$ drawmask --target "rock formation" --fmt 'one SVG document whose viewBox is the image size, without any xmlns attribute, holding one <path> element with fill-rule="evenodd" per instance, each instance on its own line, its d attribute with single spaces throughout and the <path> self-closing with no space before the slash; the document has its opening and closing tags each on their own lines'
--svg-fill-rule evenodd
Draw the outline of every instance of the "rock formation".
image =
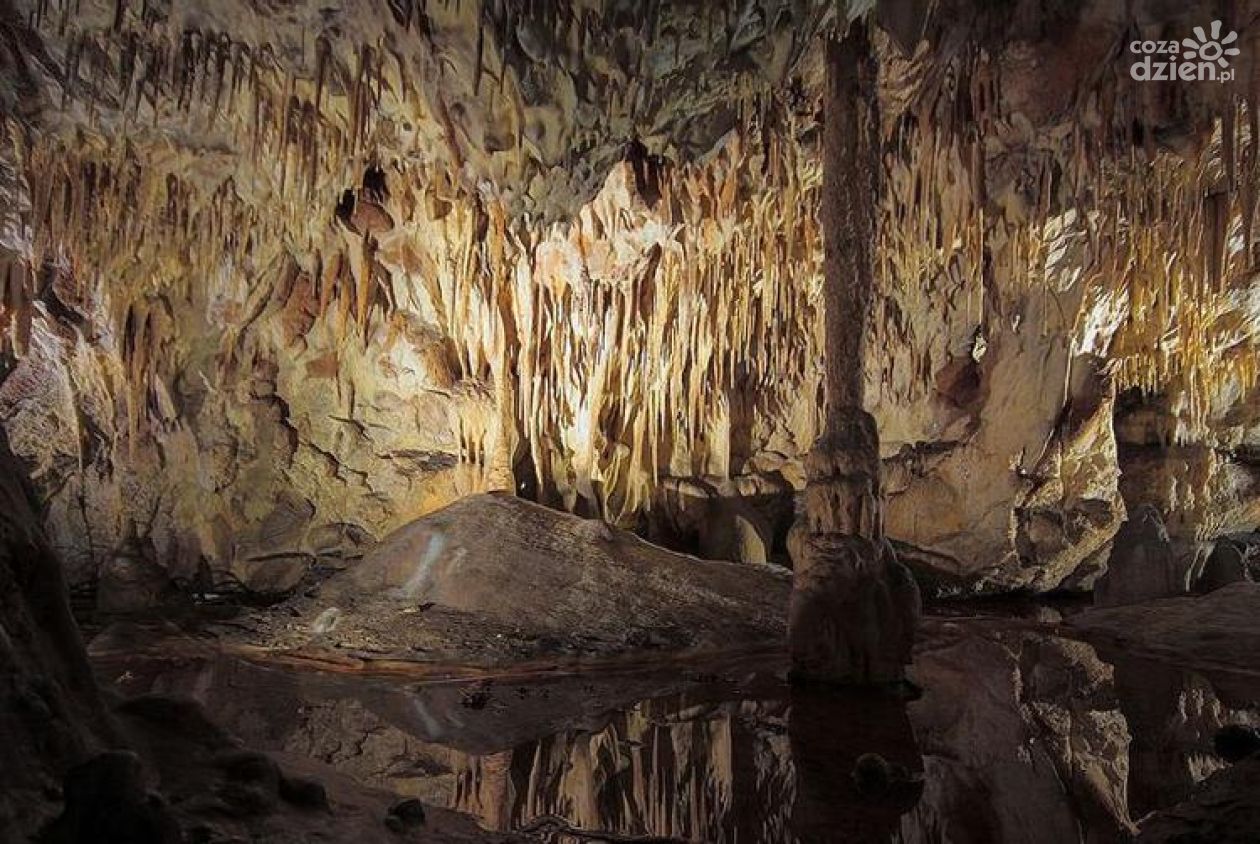
<svg viewBox="0 0 1260 844">
<path fill-rule="evenodd" d="M 1128 749 L 1132 731 L 1117 695 L 1112 668 L 1086 644 L 1060 638 L 1018 634 L 982 636 L 950 631 L 918 654 L 910 676 L 924 689 L 924 696 L 907 707 L 923 759 L 925 788 L 921 800 L 900 823 L 901 840 L 908 842 L 1014 840 L 1049 843 L 1067 840 L 1102 842 L 1126 840 L 1132 828 L 1128 807 Z"/>
<path fill-rule="evenodd" d="M 59 787 L 61 775 L 113 735 L 88 666 L 79 631 L 72 618 L 60 565 L 43 535 L 29 489 L 0 428 L 0 737 L 0 827 L 13 836 L 26 836 L 36 831 L 49 810 L 47 794 Z"/>
<path fill-rule="evenodd" d="M 1165 664 L 1128 660 L 1130 648 L 1108 649 L 990 619 L 927 620 L 909 675 L 924 692 L 910 703 L 874 691 L 791 686 L 759 674 L 757 664 L 734 662 L 712 674 L 670 669 L 636 674 L 541 672 L 511 676 L 417 676 L 402 682 L 382 682 L 339 671 L 296 672 L 215 653 L 196 658 L 136 661 L 123 651 L 106 658 L 115 691 L 132 696 L 156 688 L 198 696 L 249 742 L 286 757 L 318 760 L 362 781 L 475 814 L 487 828 L 529 828 L 539 835 L 574 829 L 599 837 L 650 836 L 712 841 L 743 838 L 776 841 L 843 830 L 896 830 L 900 840 L 915 842 L 1008 840 L 1113 842 L 1127 840 L 1137 819 L 1180 802 L 1225 763 L 1213 754 L 1213 737 L 1223 724 L 1260 724 L 1255 681 L 1238 673 L 1204 676 Z M 888 790 L 881 789 L 870 768 L 887 772 Z"/>
<path fill-rule="evenodd" d="M 197 704 L 157 694 L 133 700 L 108 713 L 94 681 L 77 627 L 71 615 L 59 562 L 48 546 L 31 505 L 32 495 L 0 429 L 0 583 L 3 593 L 0 621 L 0 835 L 6 841 L 40 840 L 55 844 L 169 844 L 185 840 L 184 831 L 212 841 L 235 835 L 261 841 L 341 841 L 386 842 L 395 840 L 383 825 L 382 797 L 355 783 L 336 783 L 337 812 L 331 813 L 322 782 L 281 767 L 265 754 L 249 751 L 211 721 Z M 418 840 L 477 842 L 486 838 L 469 822 L 444 812 Z"/>
<path fill-rule="evenodd" d="M 1248 548 L 1228 538 L 1223 538 L 1215 543 L 1193 585 L 1195 592 L 1201 594 L 1207 593 L 1236 582 L 1252 581 Z"/>
<path fill-rule="evenodd" d="M 898 561 L 883 532 L 877 423 L 863 408 L 864 351 L 873 289 L 873 250 L 880 150 L 875 84 L 876 68 L 864 22 L 857 21 L 827 48 L 828 83 L 825 97 L 823 223 L 826 250 L 824 302 L 826 344 L 824 430 L 806 458 L 806 490 L 792 550 L 794 574 L 788 633 L 794 673 L 799 679 L 831 682 L 878 683 L 900 680 L 912 646 L 920 609 L 918 587 Z"/>
<path fill-rule="evenodd" d="M 1159 512 L 1152 505 L 1143 505 L 1130 515 L 1113 540 L 1106 573 L 1094 587 L 1094 601 L 1097 606 L 1111 606 L 1139 603 L 1145 600 L 1175 596 L 1184 592 L 1184 578 L 1179 571 L 1177 560 Z"/>
<path fill-rule="evenodd" d="M 1170 844 L 1174 842 L 1245 842 L 1254 837 L 1254 830 L 1260 822 L 1260 808 L 1255 797 L 1260 784 L 1260 759 L 1251 757 L 1230 768 L 1216 773 L 1189 798 L 1177 805 L 1155 814 L 1143 823 L 1141 831 L 1136 840 L 1145 844 Z"/>
<path fill-rule="evenodd" d="M 697 649 L 775 649 L 783 639 L 790 578 L 781 568 L 762 564 L 704 560 L 667 551 L 598 520 L 587 520 L 504 494 L 472 495 L 397 530 L 350 567 L 307 589 L 276 610 L 259 613 L 260 630 L 250 640 L 268 646 L 331 648 L 399 657 L 446 654 L 459 661 L 500 662 L 579 650 L 589 656 L 648 650 L 658 652 Z M 498 654 L 499 644 L 513 650 Z"/>
<path fill-rule="evenodd" d="M 1249 758 L 1229 772 L 1210 738 L 1228 724 L 1248 743 L 1259 720 L 1254 545 L 1260 518 L 1260 247 L 1260 1 L 770 0 L 0 0 L 0 835 L 65 840 L 486 840 L 460 807 L 503 835 L 734 837 L 1111 840 L 1183 835 L 1209 807 L 1248 821 Z M 920 598 L 1092 590 L 1096 606 L 1068 619 L 1040 604 L 1036 621 L 934 620 L 921 636 Z M 1190 34 L 1222 51 L 1213 85 L 1139 78 L 1136 61 Z M 782 682 L 784 640 L 798 678 L 923 692 L 914 702 Z M 86 657 L 70 607 L 96 636 Z M 612 690 L 587 675 L 616 669 Z"/>
<path fill-rule="evenodd" d="M 1260 644 L 1250 620 L 1260 608 L 1260 583 L 1238 582 L 1223 587 L 1201 597 L 1169 598 L 1131 605 L 1094 610 L 1069 619 L 1069 624 L 1082 630 L 1106 636 L 1144 652 L 1209 665 L 1224 665 L 1249 670 L 1260 664 L 1256 649 Z"/>
<path fill-rule="evenodd" d="M 0 389 L 0 417 L 34 479 L 50 537 L 75 584 L 90 584 L 123 553 L 161 564 L 178 585 L 208 570 L 216 587 L 284 593 L 311 568 L 358 555 L 370 541 L 469 492 L 512 486 L 533 498 L 630 527 L 671 522 L 669 485 L 730 489 L 803 488 L 805 456 L 823 428 L 821 165 L 817 119 L 824 65 L 818 38 L 835 4 L 654 2 L 652 14 L 598 13 L 582 3 L 380 2 L 370 15 L 303 2 L 281 15 L 236 2 L 152 4 L 13 0 L 6 8 L 6 104 L 0 172 L 3 206 L 0 329 L 11 370 Z M 887 533 L 933 591 L 1084 588 L 1098 575 L 1128 499 L 1163 511 L 1174 543 L 1256 526 L 1255 280 L 1248 270 L 1254 169 L 1245 87 L 1136 85 L 1125 72 L 1131 32 L 1186 31 L 1216 14 L 1210 5 L 1079 3 L 1050 20 L 1029 0 L 1004 13 L 955 0 L 900 27 L 924 46 L 904 53 L 876 29 L 884 156 L 865 367 L 869 406 L 881 435 Z M 783 557 L 786 514 L 741 543 L 704 539 L 707 554 Z"/>
</svg>

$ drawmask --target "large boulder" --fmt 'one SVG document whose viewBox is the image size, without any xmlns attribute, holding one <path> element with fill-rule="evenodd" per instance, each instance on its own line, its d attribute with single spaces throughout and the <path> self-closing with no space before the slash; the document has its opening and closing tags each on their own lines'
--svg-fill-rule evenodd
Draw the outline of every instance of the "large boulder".
<svg viewBox="0 0 1260 844">
<path fill-rule="evenodd" d="M 428 609 L 456 612 L 482 621 L 495 630 L 537 637 L 581 637 L 619 647 L 736 646 L 779 642 L 784 634 L 790 575 L 774 566 L 705 560 L 670 552 L 597 520 L 587 520 L 504 494 L 481 494 L 466 498 L 393 532 L 354 566 L 323 583 L 315 602 L 298 607 L 312 627 L 354 643 L 356 629 L 387 649 L 408 641 L 409 629 L 423 628 Z"/>
<path fill-rule="evenodd" d="M 1184 591 L 1175 554 L 1158 510 L 1149 505 L 1143 505 L 1131 514 L 1114 539 L 1108 562 L 1107 571 L 1094 587 L 1094 601 L 1097 606 L 1114 606 L 1180 594 Z"/>
</svg>

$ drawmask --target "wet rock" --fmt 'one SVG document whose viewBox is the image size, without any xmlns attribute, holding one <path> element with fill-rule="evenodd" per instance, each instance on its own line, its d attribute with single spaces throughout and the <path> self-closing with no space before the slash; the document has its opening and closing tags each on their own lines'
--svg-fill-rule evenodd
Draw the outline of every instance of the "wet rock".
<svg viewBox="0 0 1260 844">
<path fill-rule="evenodd" d="M 1114 662 L 1114 684 L 1132 737 L 1127 749 L 1129 775 L 1127 792 L 1130 817 L 1139 818 L 1187 799 L 1196 784 L 1225 764 L 1212 750 L 1213 736 L 1225 724 L 1255 719 L 1255 706 L 1244 700 L 1255 695 L 1231 691 L 1194 671 L 1179 668 L 1164 659 L 1134 657 L 1130 647 L 1104 647 L 1104 657 Z"/>
<path fill-rule="evenodd" d="M 907 706 L 924 761 L 924 794 L 900 828 L 906 842 L 969 841 L 1015 841 L 1044 844 L 1081 840 L 1082 825 L 1091 831 L 1087 841 L 1125 841 L 1131 829 L 1126 800 L 1129 732 L 1116 695 L 1111 670 L 1087 644 L 1066 639 L 1016 635 L 991 639 L 968 634 L 917 653 L 910 677 L 924 688 L 923 697 Z"/>
<path fill-rule="evenodd" d="M 1173 549 L 1159 512 L 1151 505 L 1143 505 L 1134 511 L 1115 536 L 1106 572 L 1094 587 L 1095 606 L 1103 607 L 1137 603 L 1141 601 L 1172 596 L 1183 592 Z"/>
<path fill-rule="evenodd" d="M 1100 636 L 1113 643 L 1188 664 L 1249 669 L 1260 668 L 1260 630 L 1256 629 L 1255 619 L 1260 616 L 1260 584 L 1239 581 L 1202 596 L 1162 599 L 1120 607 L 1098 608 L 1067 618 L 1066 623 L 1090 635 Z"/>
<path fill-rule="evenodd" d="M 796 584 L 789 610 L 794 678 L 807 682 L 842 683 L 899 683 L 903 678 L 904 665 L 909 661 L 922 601 L 915 580 L 897 559 L 888 542 L 875 544 L 864 538 L 833 534 L 806 536 L 793 543 L 801 552 L 794 551 Z"/>
</svg>

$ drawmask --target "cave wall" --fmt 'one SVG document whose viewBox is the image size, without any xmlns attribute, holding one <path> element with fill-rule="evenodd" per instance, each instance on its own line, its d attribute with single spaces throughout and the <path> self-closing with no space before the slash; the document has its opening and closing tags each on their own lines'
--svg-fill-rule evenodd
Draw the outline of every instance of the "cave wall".
<svg viewBox="0 0 1260 844">
<path fill-rule="evenodd" d="M 190 582 L 208 577 L 265 592 L 289 589 L 313 563 L 350 556 L 391 529 L 469 492 L 500 487 L 674 540 L 690 536 L 715 556 L 769 557 L 802 480 L 799 459 L 819 428 L 818 38 L 831 4 L 791 0 L 746 4 L 573 2 L 530 5 L 459 0 L 373 2 L 339 10 L 313 4 L 46 2 L 5 6 L 3 54 L 39 106 L 5 114 L 0 179 L 7 202 L 0 267 L 0 333 L 6 362 L 0 416 L 46 507 L 48 532 L 75 580 L 132 581 L 148 565 Z M 1250 268 L 1255 166 L 1247 83 L 1221 88 L 1135 85 L 1127 75 L 1126 38 L 1187 30 L 1217 14 L 1209 3 L 1171 11 L 1152 1 L 1123 12 L 1101 2 L 1053 9 L 1019 2 L 1001 14 L 945 9 L 922 25 L 920 46 L 908 55 L 880 35 L 886 171 L 867 391 L 885 448 L 888 531 L 924 579 L 943 591 L 1084 585 L 1097 573 L 1128 504 L 1155 499 L 1189 544 L 1260 522 L 1254 358 L 1260 293 Z M 1238 10 L 1240 80 L 1254 76 L 1250 10 Z"/>
<path fill-rule="evenodd" d="M 106 715 L 88 664 L 82 640 L 70 611 L 62 569 L 42 532 L 31 491 L 4 434 L 0 429 L 0 733 L 5 739 L 0 748 L 0 827 L 14 840 L 34 833 L 53 813 L 50 795 L 58 793 L 66 769 L 117 738 L 114 727 Z"/>
</svg>

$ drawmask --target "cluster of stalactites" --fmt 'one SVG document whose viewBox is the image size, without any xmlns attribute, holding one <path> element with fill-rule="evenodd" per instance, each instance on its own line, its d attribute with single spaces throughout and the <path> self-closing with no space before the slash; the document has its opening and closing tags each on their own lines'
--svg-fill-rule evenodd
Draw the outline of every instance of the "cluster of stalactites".
<svg viewBox="0 0 1260 844">
<path fill-rule="evenodd" d="M 1128 296 L 1128 316 L 1117 333 L 1111 351 L 1119 387 L 1136 387 L 1150 394 L 1170 394 L 1180 414 L 1177 436 L 1186 439 L 1205 434 L 1219 394 L 1237 389 L 1244 396 L 1256 388 L 1259 331 L 1248 325 L 1245 305 L 1237 296 L 1254 282 L 1255 253 L 1252 238 L 1260 171 L 1246 106 L 1239 106 L 1239 120 L 1220 120 L 1212 143 L 1191 161 L 1166 153 L 1139 171 L 1122 172 L 1109 179 L 1100 203 L 1099 264 L 1094 268 L 1096 282 L 1122 290 Z M 1232 160 L 1238 150 L 1237 171 Z"/>
<path fill-rule="evenodd" d="M 209 154 L 223 141 L 247 157 L 251 178 L 265 180 L 278 195 L 313 199 L 344 182 L 345 175 L 362 165 L 363 153 L 378 129 L 375 118 L 384 92 L 403 97 L 400 63 L 388 62 L 377 45 L 361 45 L 352 60 L 341 62 L 332 52 L 327 39 L 316 38 L 297 69 L 283 64 L 268 45 L 253 47 L 226 34 L 198 29 L 175 30 L 129 19 L 116 30 L 86 30 L 66 34 L 60 110 L 86 110 L 86 124 L 94 129 L 102 119 L 117 123 L 113 132 L 141 137 L 149 130 L 184 131 L 191 138 L 204 138 Z"/>
<path fill-rule="evenodd" d="M 37 268 L 54 261 L 77 284 L 105 299 L 131 387 L 128 427 L 168 419 L 170 383 L 181 365 L 169 341 L 190 305 L 223 330 L 215 378 L 226 379 L 258 355 L 277 354 L 249 328 L 299 280 L 313 290 L 315 326 L 329 325 L 338 344 L 394 343 L 401 312 L 423 299 L 453 353 L 437 387 L 468 398 L 457 425 L 463 458 L 508 475 L 526 451 L 538 480 L 571 507 L 582 501 L 616 521 L 647 507 L 663 475 L 733 475 L 742 470 L 732 428 L 752 429 L 763 441 L 817 391 L 819 364 L 819 160 L 783 104 L 757 99 L 740 104 L 744 128 L 710 161 L 669 168 L 643 158 L 628 166 L 635 188 L 626 198 L 597 197 L 569 224 L 527 225 L 496 198 L 472 193 L 444 161 L 389 160 L 376 118 L 381 97 L 407 97 L 397 61 L 375 46 L 361 48 L 349 65 L 314 41 L 309 74 L 291 74 L 264 53 L 215 34 L 186 32 L 170 37 L 122 25 L 120 34 L 71 37 L 65 107 L 111 105 L 138 127 L 155 124 L 230 134 L 270 190 L 238 183 L 226 167 L 208 175 L 203 158 L 87 135 L 23 147 L 20 160 L 32 201 L 33 259 L 0 275 L 2 306 L 20 346 Z M 1057 283 L 1046 270 L 1054 217 L 1070 204 L 1090 226 L 1086 283 L 1127 291 L 1128 315 L 1109 349 L 1120 385 L 1187 390 L 1191 426 L 1203 424 L 1214 385 L 1233 378 L 1250 390 L 1255 380 L 1251 343 L 1232 344 L 1216 318 L 1248 264 L 1250 250 L 1225 247 L 1239 230 L 1249 244 L 1257 173 L 1248 120 L 1227 120 L 1220 138 L 1190 166 L 1171 154 L 1108 158 L 1104 144 L 1081 127 L 1058 148 L 1030 153 L 1024 204 L 999 204 L 986 165 L 987 133 L 995 132 L 998 82 L 983 55 L 962 55 L 936 108 L 898 126 L 886 148 L 873 343 L 889 353 L 871 353 L 881 402 L 929 396 L 951 350 L 921 315 L 981 332 L 1023 285 Z M 798 455 L 818 431 L 817 409 L 791 424 Z M 367 161 L 383 165 L 390 190 L 372 193 L 360 187 Z M 335 206 L 347 184 L 358 202 L 339 222 Z M 599 250 L 624 251 L 629 244 L 634 260 L 595 260 Z"/>
<path fill-rule="evenodd" d="M 1212 141 L 1189 153 L 1154 149 L 1141 100 L 1126 79 L 1105 77 L 1084 104 L 1099 111 L 1087 119 L 1083 114 L 1059 140 L 1037 140 L 1013 132 L 1014 116 L 1001 114 L 1000 80 L 985 53 L 965 51 L 935 74 L 942 88 L 898 122 L 888 139 L 874 337 L 907 351 L 876 356 L 882 398 L 907 401 L 932 391 L 935 371 L 959 350 L 933 347 L 930 336 L 916 336 L 914 314 L 936 313 L 947 322 L 964 321 L 981 337 L 994 319 L 1016 317 L 1021 288 L 1043 284 L 1056 293 L 1075 282 L 1061 274 L 1069 271 L 1087 287 L 1076 312 L 1062 314 L 1057 326 L 1030 326 L 1028 330 L 1079 332 L 1090 306 L 1119 295 L 1124 310 L 1117 330 L 1104 345 L 1118 387 L 1171 396 L 1180 437 L 1205 435 L 1216 396 L 1256 388 L 1256 335 L 1240 316 L 1238 293 L 1250 283 L 1254 264 L 1253 230 L 1260 184 L 1254 96 L 1232 99 L 1218 116 Z M 1000 184 L 987 170 L 986 145 L 999 149 L 1016 142 L 1023 173 Z M 1078 266 L 1051 265 L 1057 241 L 1069 229 L 1079 230 L 1085 242 Z"/>
<path fill-rule="evenodd" d="M 493 200 L 471 194 L 434 166 L 392 161 L 381 172 L 389 187 L 357 187 L 351 204 L 303 212 L 301 220 L 245 198 L 229 176 L 217 183 L 186 178 L 186 159 L 144 158 L 139 147 L 39 143 L 22 148 L 22 165 L 32 189 L 33 264 L 55 260 L 82 294 L 105 310 L 128 378 L 127 429 L 134 434 L 142 423 L 170 425 L 173 385 L 182 365 L 179 332 L 219 332 L 218 366 L 201 374 L 222 384 L 261 356 L 280 356 L 256 331 L 298 286 L 314 301 L 311 328 L 345 349 L 398 341 L 400 310 L 431 316 L 453 354 L 435 386 L 469 398 L 457 423 L 463 457 L 501 475 L 527 449 L 539 481 L 572 507 L 580 502 L 622 521 L 648 506 L 661 475 L 726 475 L 741 469 L 732 450 L 732 424 L 768 431 L 790 414 L 814 381 L 821 236 L 815 219 L 820 175 L 815 154 L 796 143 L 793 131 L 733 140 L 706 164 L 670 168 L 650 158 L 623 165 L 573 222 L 531 230 Z"/>
<path fill-rule="evenodd" d="M 815 355 L 821 245 L 815 212 L 820 173 L 800 147 L 775 141 L 762 149 L 735 140 L 712 162 L 660 172 L 656 164 L 626 165 L 612 177 L 635 183 L 625 193 L 608 186 L 572 223 L 534 236 L 512 230 L 500 212 L 489 212 L 483 238 L 464 252 L 464 270 L 438 273 L 434 298 L 449 303 L 446 328 L 458 348 L 464 377 L 480 377 L 496 385 L 497 401 L 510 401 L 521 450 L 527 450 L 541 486 L 555 489 L 570 508 L 582 501 L 611 520 L 626 520 L 648 506 L 661 475 L 726 475 L 741 469 L 732 453 L 731 423 L 769 427 L 790 413 L 795 400 L 817 375 Z M 607 254 L 631 243 L 642 249 L 630 265 L 608 260 Z M 473 453 L 493 456 L 494 448 L 479 447 Z M 478 428 L 491 437 L 492 424 Z"/>
</svg>

